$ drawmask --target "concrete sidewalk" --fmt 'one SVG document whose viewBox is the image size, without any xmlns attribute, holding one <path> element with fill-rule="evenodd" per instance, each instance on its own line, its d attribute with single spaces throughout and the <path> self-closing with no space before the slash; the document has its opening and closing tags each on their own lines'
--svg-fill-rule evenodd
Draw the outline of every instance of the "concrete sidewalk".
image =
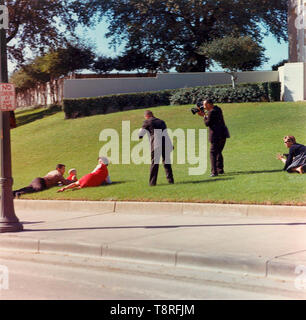
<svg viewBox="0 0 306 320">
<path fill-rule="evenodd" d="M 131 260 L 178 267 L 182 267 L 219 270 L 294 281 L 304 269 L 306 285 L 306 207 L 289 207 L 288 215 L 284 209 L 280 211 L 268 206 L 261 213 L 254 208 L 225 205 L 200 205 L 153 203 L 115 203 L 110 202 L 100 203 L 17 200 L 15 204 L 16 213 L 24 227 L 24 232 L 0 234 L 0 250 L 30 251 L 37 253 L 55 253 Z"/>
</svg>

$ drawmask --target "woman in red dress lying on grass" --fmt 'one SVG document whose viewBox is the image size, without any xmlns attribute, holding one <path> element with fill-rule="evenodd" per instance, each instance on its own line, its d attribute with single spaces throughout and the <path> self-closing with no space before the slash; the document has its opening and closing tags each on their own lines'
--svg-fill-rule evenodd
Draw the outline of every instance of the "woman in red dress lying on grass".
<svg viewBox="0 0 306 320">
<path fill-rule="evenodd" d="M 105 157 L 99 157 L 98 160 L 98 164 L 96 168 L 91 173 L 87 174 L 81 178 L 77 181 L 66 186 L 58 190 L 57 192 L 62 192 L 68 189 L 79 189 L 87 187 L 93 187 L 100 186 L 103 182 L 110 184 L 111 182 L 108 171 L 107 167 L 109 162 L 107 158 Z"/>
</svg>

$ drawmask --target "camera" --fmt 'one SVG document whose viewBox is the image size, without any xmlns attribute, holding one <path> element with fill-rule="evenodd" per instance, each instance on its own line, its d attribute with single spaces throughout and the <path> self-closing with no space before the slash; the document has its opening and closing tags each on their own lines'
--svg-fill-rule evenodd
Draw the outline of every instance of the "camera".
<svg viewBox="0 0 306 320">
<path fill-rule="evenodd" d="M 205 110 L 203 106 L 203 102 L 202 101 L 198 101 L 196 104 L 196 107 L 195 108 L 191 108 L 191 111 L 193 115 L 194 115 L 199 112 L 202 111 L 200 112 L 205 112 Z"/>
</svg>

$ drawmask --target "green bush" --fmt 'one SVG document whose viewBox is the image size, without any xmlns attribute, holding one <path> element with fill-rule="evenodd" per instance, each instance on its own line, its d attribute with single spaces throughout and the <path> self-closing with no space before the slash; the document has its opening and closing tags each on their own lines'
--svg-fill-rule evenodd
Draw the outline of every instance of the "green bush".
<svg viewBox="0 0 306 320">
<path fill-rule="evenodd" d="M 230 85 L 223 85 L 198 87 L 157 91 L 155 92 L 147 92 L 124 94 L 108 95 L 100 97 L 71 99 L 64 99 L 63 103 L 63 107 L 66 119 L 75 118 L 112 112 L 120 111 L 128 109 L 147 108 L 154 106 L 167 105 L 177 105 L 194 104 L 200 99 L 204 100 L 208 98 L 212 99 L 217 103 L 230 103 L 249 102 L 272 101 L 280 101 L 280 82 L 266 82 L 264 83 L 238 84 L 234 90 Z"/>
<path fill-rule="evenodd" d="M 87 98 L 69 99 L 64 99 L 63 103 L 65 115 L 66 119 L 70 118 L 74 118 L 87 116 L 99 114 L 104 114 L 110 112 L 121 111 L 127 108 L 131 108 L 132 109 L 149 107 L 161 105 L 170 105 L 170 96 L 174 90 L 164 90 L 162 91 L 152 92 L 148 92 L 125 94 L 108 95 L 100 97 Z"/>
<path fill-rule="evenodd" d="M 204 100 L 209 98 L 218 103 L 229 103 L 270 101 L 280 101 L 280 82 L 266 82 L 264 83 L 242 84 L 238 84 L 234 90 L 230 85 L 212 86 L 188 88 L 179 89 L 171 96 L 170 101 L 170 105 L 176 105 L 193 104 L 200 100 Z"/>
</svg>

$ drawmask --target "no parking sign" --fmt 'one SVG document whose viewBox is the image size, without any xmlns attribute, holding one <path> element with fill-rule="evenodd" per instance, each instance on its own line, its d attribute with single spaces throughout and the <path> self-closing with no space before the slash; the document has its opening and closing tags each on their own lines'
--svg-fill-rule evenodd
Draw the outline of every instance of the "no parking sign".
<svg viewBox="0 0 306 320">
<path fill-rule="evenodd" d="M 13 84 L 5 83 L 0 83 L 0 111 L 12 111 L 16 109 L 16 100 L 15 87 Z"/>
</svg>

